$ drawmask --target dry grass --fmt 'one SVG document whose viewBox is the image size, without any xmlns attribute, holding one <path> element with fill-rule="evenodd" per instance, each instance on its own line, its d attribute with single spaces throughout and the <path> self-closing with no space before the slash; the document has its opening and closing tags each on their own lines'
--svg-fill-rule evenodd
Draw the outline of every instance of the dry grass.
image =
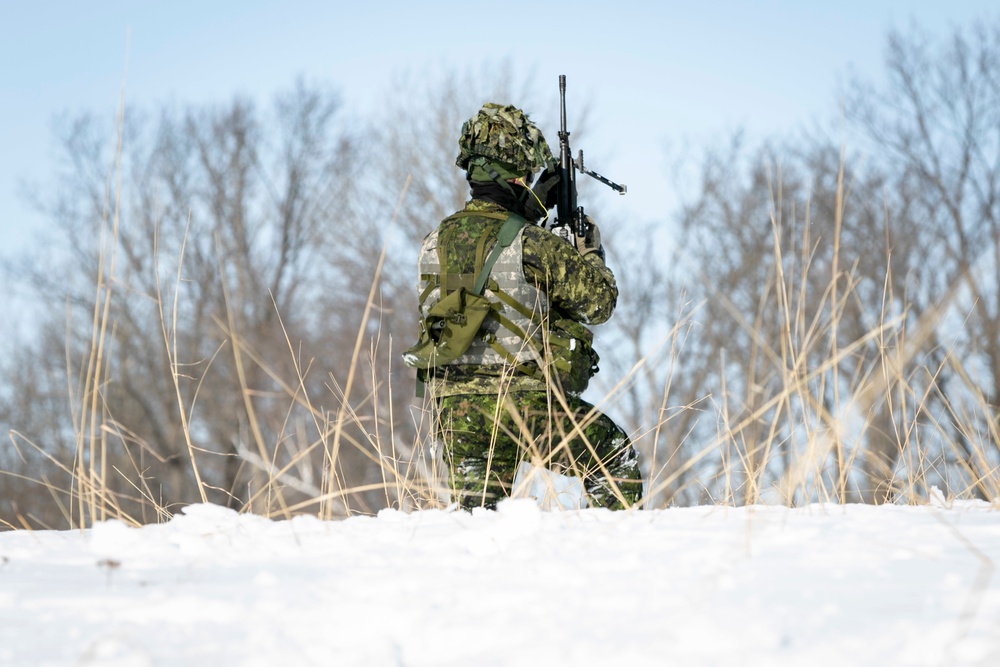
<svg viewBox="0 0 1000 667">
<path fill-rule="evenodd" d="M 914 321 L 886 282 L 881 304 L 867 304 L 874 327 L 846 344 L 839 334 L 846 307 L 862 300 L 852 268 L 840 266 L 840 227 L 844 197 L 838 197 L 834 259 L 821 307 L 810 312 L 805 300 L 815 246 L 804 224 L 795 273 L 787 273 L 782 220 L 773 216 L 774 278 L 761 290 L 766 296 L 753 322 L 733 306 L 731 314 L 756 343 L 740 377 L 761 378 L 761 368 L 771 369 L 767 386 L 746 386 L 735 396 L 724 367 L 721 395 L 688 399 L 671 413 L 673 375 L 686 336 L 683 317 L 664 340 L 669 360 L 660 395 L 649 397 L 648 421 L 634 438 L 647 456 L 648 498 L 657 498 L 668 488 L 676 499 L 696 485 L 714 502 L 729 504 L 835 502 L 924 502 L 937 484 L 951 497 L 1000 498 L 1000 482 L 996 446 L 1000 439 L 992 407 L 958 356 L 945 349 L 934 367 L 924 364 L 926 346 L 962 284 L 953 285 L 943 302 Z M 284 378 L 241 336 L 227 289 L 227 320 L 218 320 L 238 375 L 241 396 L 233 397 L 247 413 L 251 444 L 237 453 L 258 474 L 240 509 L 278 518 L 307 512 L 330 520 L 357 512 L 348 499 L 361 494 L 378 494 L 382 504 L 407 509 L 444 506 L 449 502 L 446 471 L 438 451 L 431 447 L 432 411 L 427 404 L 415 411 L 417 441 L 401 443 L 391 427 L 397 416 L 383 413 L 397 391 L 377 352 L 394 342 L 370 334 L 369 322 L 375 310 L 383 253 L 353 343 L 350 368 L 344 377 L 329 377 L 327 397 L 310 396 L 306 381 L 311 369 L 281 325 L 294 376 Z M 113 517 L 133 525 L 170 518 L 173 510 L 126 445 L 136 439 L 112 417 L 103 389 L 115 381 L 106 354 L 116 335 L 110 306 L 116 288 L 115 273 L 121 184 L 108 182 L 109 208 L 102 234 L 101 265 L 94 295 L 89 352 L 81 369 L 67 363 L 76 446 L 71 460 L 63 460 L 21 434 L 11 433 L 14 445 L 34 448 L 71 483 L 54 485 L 44 476 L 29 480 L 46 490 L 67 525 L 82 528 Z M 179 289 L 174 284 L 172 300 L 157 289 L 162 335 L 186 446 L 188 472 L 203 503 L 211 491 L 202 474 L 203 456 L 191 435 L 193 404 L 185 404 L 180 382 L 186 377 L 176 349 Z M 308 416 L 313 436 L 267 441 L 254 405 L 255 390 L 246 378 L 249 369 L 260 371 L 278 387 L 288 415 L 282 433 L 296 429 L 290 418 L 295 410 Z M 718 419 L 716 439 L 664 448 L 670 420 L 683 410 L 698 409 Z M 580 435 L 588 414 L 567 433 L 553 435 L 554 449 L 542 452 L 521 426 L 525 460 L 543 468 L 559 456 L 569 439 Z M 348 449 L 378 470 L 378 481 L 351 485 L 341 464 Z M 941 392 L 935 380 L 945 371 L 962 382 L 965 399 L 959 403 Z M 649 360 L 643 359 L 596 405 L 609 408 Z M 779 315 L 777 337 L 762 326 L 764 307 Z M 6 528 L 31 528 L 27 515 L 1 520 Z M 891 442 L 891 459 L 871 450 L 872 441 Z M 556 389 L 552 401 L 570 414 L 565 396 Z M 112 490 L 111 478 L 125 482 L 126 492 Z M 175 278 L 180 283 L 184 261 L 182 248 Z M 373 389 L 364 395 L 354 396 L 362 384 Z M 332 413 L 322 406 L 331 401 L 339 407 Z"/>
</svg>

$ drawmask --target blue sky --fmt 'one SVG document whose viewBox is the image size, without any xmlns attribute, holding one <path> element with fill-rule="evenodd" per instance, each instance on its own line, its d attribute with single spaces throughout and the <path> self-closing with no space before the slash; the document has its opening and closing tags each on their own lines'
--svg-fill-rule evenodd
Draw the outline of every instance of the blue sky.
<svg viewBox="0 0 1000 667">
<path fill-rule="evenodd" d="M 510 59 L 515 66 L 535 70 L 536 81 L 551 85 L 552 117 L 557 113 L 557 75 L 567 74 L 571 95 L 592 101 L 593 113 L 587 148 L 589 166 L 629 185 L 629 195 L 615 202 L 627 213 L 647 219 L 665 216 L 676 195 L 667 174 L 668 146 L 699 145 L 742 126 L 755 136 L 778 134 L 837 115 L 837 85 L 853 70 L 865 76 L 879 76 L 886 31 L 914 22 L 939 35 L 979 18 L 1000 18 L 995 2 L 980 0 L 892 2 L 882 0 L 658 2 L 603 1 L 508 3 L 500 14 L 495 3 L 370 1 L 366 2 L 85 2 L 0 2 L 0 253 L 17 252 L 46 222 L 18 195 L 22 180 L 54 188 L 52 122 L 57 115 L 88 110 L 112 117 L 124 81 L 127 107 L 148 108 L 162 102 L 197 103 L 229 100 L 236 92 L 265 100 L 299 76 L 333 83 L 350 111 L 362 117 L 387 89 L 394 74 L 476 66 L 487 59 Z"/>
</svg>

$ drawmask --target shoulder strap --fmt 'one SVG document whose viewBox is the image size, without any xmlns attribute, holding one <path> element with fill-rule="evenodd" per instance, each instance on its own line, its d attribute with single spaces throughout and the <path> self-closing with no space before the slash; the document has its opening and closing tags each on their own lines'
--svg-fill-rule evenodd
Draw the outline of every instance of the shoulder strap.
<svg viewBox="0 0 1000 667">
<path fill-rule="evenodd" d="M 514 213 L 510 213 L 499 231 L 497 241 L 484 263 L 473 288 L 473 293 L 478 295 L 482 293 L 493 267 L 503 249 L 511 245 L 526 222 L 524 218 Z"/>
<path fill-rule="evenodd" d="M 437 285 L 429 286 L 431 290 L 439 285 L 442 290 L 441 296 L 461 286 L 467 279 L 470 283 L 472 276 L 467 277 L 459 275 L 459 282 L 454 284 L 449 279 L 446 252 L 452 240 L 452 235 L 439 231 L 438 246 L 439 273 L 434 281 Z M 441 224 L 453 220 L 458 220 L 473 217 L 478 217 L 501 221 L 505 223 L 512 217 L 520 217 L 510 212 L 474 211 L 462 210 L 443 219 Z M 485 246 L 488 240 L 488 235 L 483 234 L 477 244 L 474 267 L 486 267 L 485 274 L 487 278 L 495 260 L 484 260 Z M 519 225 L 509 240 L 500 247 L 505 247 L 512 242 L 520 228 Z M 504 234 L 502 225 L 497 238 Z M 484 284 L 475 293 L 481 294 Z M 527 222 L 521 217 L 521 227 Z M 471 275 L 478 276 L 482 273 L 475 273 Z"/>
</svg>

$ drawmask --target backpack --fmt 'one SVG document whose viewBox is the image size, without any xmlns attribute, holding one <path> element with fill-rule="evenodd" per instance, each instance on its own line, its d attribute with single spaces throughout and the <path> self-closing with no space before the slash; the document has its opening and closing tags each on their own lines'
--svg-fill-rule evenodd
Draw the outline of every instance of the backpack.
<svg viewBox="0 0 1000 667">
<path fill-rule="evenodd" d="M 450 363 L 466 352 L 478 334 L 483 323 L 490 313 L 499 309 L 500 305 L 490 301 L 483 293 L 491 271 L 501 252 L 512 243 L 527 221 L 522 217 L 512 213 L 505 220 L 499 231 L 497 241 L 484 263 L 472 288 L 461 287 L 445 295 L 427 311 L 420 321 L 420 336 L 418 342 L 403 352 L 404 364 L 422 371 Z"/>
</svg>

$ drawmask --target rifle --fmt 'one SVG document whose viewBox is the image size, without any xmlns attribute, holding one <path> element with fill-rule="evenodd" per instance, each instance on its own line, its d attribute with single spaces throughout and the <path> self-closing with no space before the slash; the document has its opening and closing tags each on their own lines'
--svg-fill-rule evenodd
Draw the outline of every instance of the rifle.
<svg viewBox="0 0 1000 667">
<path fill-rule="evenodd" d="M 576 161 L 572 160 L 566 117 L 566 75 L 559 75 L 560 101 L 560 130 L 558 134 L 560 147 L 560 157 L 557 172 L 560 177 L 557 187 L 557 217 L 551 228 L 566 226 L 576 237 L 585 237 L 589 231 L 583 207 L 577 204 L 576 172 L 579 171 L 592 177 L 610 187 L 623 196 L 627 191 L 626 185 L 613 182 L 584 166 L 583 150 L 579 150 L 579 155 Z"/>
</svg>

